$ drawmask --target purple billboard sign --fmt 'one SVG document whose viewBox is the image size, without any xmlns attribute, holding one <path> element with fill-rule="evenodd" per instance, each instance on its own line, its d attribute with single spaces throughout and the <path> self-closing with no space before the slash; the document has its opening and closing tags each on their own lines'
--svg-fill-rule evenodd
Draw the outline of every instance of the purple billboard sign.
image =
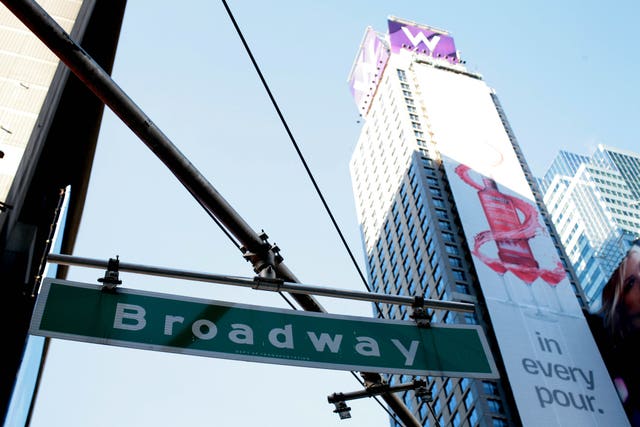
<svg viewBox="0 0 640 427">
<path fill-rule="evenodd" d="M 349 78 L 349 86 L 360 113 L 362 115 L 366 114 L 368 110 L 382 74 L 390 55 L 387 48 L 373 29 L 367 28 L 360 50 L 357 56 Z"/>
<path fill-rule="evenodd" d="M 450 63 L 454 64 L 459 63 L 459 59 L 456 50 L 453 38 L 448 34 L 426 27 L 414 24 L 410 24 L 389 19 L 388 24 L 391 48 L 391 52 L 395 54 L 404 49 L 424 54 L 436 58 L 444 59 Z"/>
</svg>

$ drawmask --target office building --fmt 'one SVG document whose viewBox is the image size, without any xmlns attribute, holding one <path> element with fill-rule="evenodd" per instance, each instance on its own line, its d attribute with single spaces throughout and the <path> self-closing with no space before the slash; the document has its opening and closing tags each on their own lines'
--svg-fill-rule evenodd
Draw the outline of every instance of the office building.
<svg viewBox="0 0 640 427">
<path fill-rule="evenodd" d="M 582 313 L 587 301 L 548 222 L 541 197 L 494 90 L 485 83 L 481 75 L 466 70 L 451 33 L 390 16 L 387 34 L 367 28 L 349 77 L 350 89 L 364 123 L 350 163 L 351 178 L 371 290 L 388 294 L 421 295 L 429 299 L 441 299 L 472 303 L 476 308 L 474 313 L 430 309 L 432 323 L 480 325 L 486 333 L 500 378 L 466 378 L 430 372 L 426 378 L 433 401 L 427 404 L 406 391 L 402 399 L 420 421 L 427 426 L 590 425 L 613 425 L 627 421 Z M 392 305 L 373 306 L 375 315 L 411 321 L 412 310 Z M 561 366 L 590 373 L 587 380 L 566 381 L 549 371 L 547 366 Z M 389 373 L 388 381 L 393 384 L 404 383 L 412 378 Z"/>
<path fill-rule="evenodd" d="M 3 332 L 3 358 L 0 393 L 1 410 L 7 425 L 24 425 L 27 420 L 46 343 L 30 341 L 27 333 L 39 282 L 45 271 L 45 260 L 56 232 L 60 252 L 72 253 L 76 234 L 80 223 L 87 186 L 104 106 L 36 36 L 5 5 L 0 5 L 0 147 L 0 274 L 3 291 L 2 312 L 11 314 L 11 320 Z M 113 63 L 126 2 L 89 0 L 74 2 L 62 0 L 49 0 L 41 3 L 48 14 L 106 70 L 110 71 Z M 62 279 L 66 275 L 66 269 L 60 268 L 55 274 Z"/>
<path fill-rule="evenodd" d="M 539 183 L 549 213 L 570 261 L 586 294 L 590 308 L 594 311 L 600 307 L 600 299 L 603 287 L 630 246 L 630 242 L 637 238 L 640 232 L 640 154 L 600 145 L 590 157 L 562 151 L 557 156 Z"/>
</svg>

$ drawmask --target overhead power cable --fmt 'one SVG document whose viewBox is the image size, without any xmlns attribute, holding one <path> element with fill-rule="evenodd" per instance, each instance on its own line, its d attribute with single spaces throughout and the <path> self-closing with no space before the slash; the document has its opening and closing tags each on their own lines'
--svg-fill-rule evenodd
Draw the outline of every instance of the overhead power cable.
<svg viewBox="0 0 640 427">
<path fill-rule="evenodd" d="M 224 6 L 245 49 L 277 113 L 295 149 L 297 154 L 321 201 L 353 263 L 367 291 L 372 292 L 364 275 L 357 262 L 340 228 L 307 163 L 295 138 L 292 133 L 286 120 L 283 115 L 257 62 L 235 18 L 226 1 L 222 0 Z M 376 308 L 381 316 L 381 310 L 377 303 Z"/>
<path fill-rule="evenodd" d="M 261 82 L 281 121 L 287 134 L 295 149 L 297 154 L 323 205 L 346 250 L 362 281 L 367 291 L 371 292 L 371 289 L 350 248 L 328 204 L 319 187 L 291 130 L 279 107 L 263 74 L 231 10 L 226 1 L 222 0 L 225 9 L 259 77 Z M 397 416 L 385 406 L 384 406 L 377 396 L 372 396 L 377 403 L 381 406 L 396 423 L 401 423 Z M 365 386 L 365 382 L 360 379 L 356 373 L 352 371 L 351 373 L 361 386 Z M 379 317 L 384 316 L 378 303 L 374 303 Z"/>
</svg>

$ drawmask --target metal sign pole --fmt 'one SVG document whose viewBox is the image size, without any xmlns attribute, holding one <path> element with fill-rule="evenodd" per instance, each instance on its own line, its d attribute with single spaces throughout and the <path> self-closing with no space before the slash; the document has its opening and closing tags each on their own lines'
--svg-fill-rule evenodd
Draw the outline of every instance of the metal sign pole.
<svg viewBox="0 0 640 427">
<path fill-rule="evenodd" d="M 214 274 L 138 264 L 125 263 L 118 260 L 118 270 L 120 271 L 188 280 L 222 284 L 235 286 L 248 287 L 258 290 L 298 293 L 308 295 L 323 296 L 390 304 L 416 306 L 416 297 L 349 290 L 287 282 L 277 279 L 265 279 L 260 277 L 250 278 Z M 47 258 L 48 262 L 65 265 L 81 266 L 91 268 L 109 268 L 110 261 L 101 260 L 62 254 L 49 254 Z M 474 312 L 474 304 L 460 302 L 425 299 L 419 301 L 423 307 L 428 308 L 467 312 Z"/>
</svg>

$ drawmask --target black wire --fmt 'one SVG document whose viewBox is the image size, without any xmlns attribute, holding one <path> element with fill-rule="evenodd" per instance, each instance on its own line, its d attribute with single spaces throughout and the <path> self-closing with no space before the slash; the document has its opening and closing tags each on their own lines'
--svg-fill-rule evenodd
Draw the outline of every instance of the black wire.
<svg viewBox="0 0 640 427">
<path fill-rule="evenodd" d="M 401 424 L 401 420 L 398 419 L 396 414 L 391 411 L 381 403 L 377 396 L 372 396 L 388 414 L 391 417 L 399 424 Z M 354 377 L 359 382 L 361 386 L 365 387 L 365 384 L 363 380 L 353 371 L 351 371 L 351 373 Z"/>
<path fill-rule="evenodd" d="M 367 291 L 372 292 L 348 245 L 345 238 L 338 225 L 308 166 L 306 161 L 269 87 L 252 53 L 236 20 L 226 1 L 222 0 L 222 2 L 246 51 L 249 56 L 254 67 L 291 141 L 316 191 L 322 202 L 325 209 L 329 216 L 359 275 Z M 396 415 L 389 410 L 386 406 L 384 406 L 377 396 L 372 396 L 381 407 L 397 422 L 399 422 Z M 383 315 L 378 303 L 374 303 L 380 317 Z M 365 384 L 358 377 L 355 372 L 351 371 L 352 375 L 363 385 Z M 294 309 L 293 305 L 286 298 L 284 294 L 280 293 Z"/>
<path fill-rule="evenodd" d="M 258 75 L 292 143 L 320 199 L 353 263 L 367 291 L 372 292 L 347 242 L 316 181 L 291 131 L 256 61 L 246 40 L 226 1 L 222 0 L 226 10 Z M 378 303 L 374 303 L 375 306 L 378 311 L 379 316 L 383 315 Z"/>
<path fill-rule="evenodd" d="M 192 195 L 201 206 L 229 239 L 237 248 L 241 250 L 241 246 L 232 235 L 222 224 L 201 200 L 197 197 L 195 193 L 189 190 Z"/>
</svg>

